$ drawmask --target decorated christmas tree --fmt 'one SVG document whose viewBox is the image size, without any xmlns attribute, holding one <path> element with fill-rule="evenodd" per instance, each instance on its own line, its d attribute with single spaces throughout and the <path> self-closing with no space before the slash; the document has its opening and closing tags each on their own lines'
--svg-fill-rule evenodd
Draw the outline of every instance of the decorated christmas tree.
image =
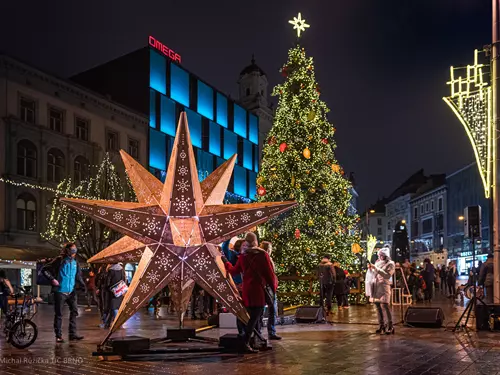
<svg viewBox="0 0 500 375">
<path fill-rule="evenodd" d="M 262 166 L 257 181 L 257 191 L 260 201 L 296 200 L 300 205 L 287 214 L 275 218 L 260 228 L 262 237 L 273 242 L 274 250 L 273 257 L 278 275 L 304 276 L 313 275 L 323 255 L 330 254 L 332 261 L 338 261 L 344 269 L 352 269 L 357 259 L 350 247 L 358 241 L 356 227 L 357 215 L 349 209 L 351 198 L 350 189 L 352 184 L 344 176 L 344 171 L 335 158 L 335 127 L 328 121 L 327 114 L 329 110 L 326 104 L 320 98 L 320 88 L 315 78 L 313 59 L 307 56 L 303 47 L 298 43 L 288 52 L 288 60 L 281 70 L 285 81 L 274 88 L 273 95 L 280 97 L 273 125 L 263 150 Z M 280 282 L 281 299 L 287 302 L 296 303 L 307 302 L 308 296 L 294 294 L 309 290 L 309 281 Z M 300 35 L 306 26 L 300 16 L 292 22 Z"/>
<path fill-rule="evenodd" d="M 59 198 L 76 198 L 125 201 L 135 201 L 135 195 L 127 176 L 121 177 L 107 153 L 99 165 L 89 170 L 90 176 L 76 184 L 69 177 L 61 182 L 57 187 L 58 192 L 54 198 L 51 209 L 48 215 L 47 228 L 42 237 L 56 246 L 66 242 L 75 242 L 79 249 L 79 255 L 86 260 L 119 239 L 122 235 L 91 219 L 86 215 L 71 209 L 66 205 L 59 201 Z"/>
</svg>

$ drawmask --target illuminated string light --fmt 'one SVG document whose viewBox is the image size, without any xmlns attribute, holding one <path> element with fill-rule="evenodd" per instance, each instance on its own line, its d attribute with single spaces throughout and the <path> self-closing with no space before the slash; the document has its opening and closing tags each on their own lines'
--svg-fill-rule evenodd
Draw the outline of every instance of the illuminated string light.
<svg viewBox="0 0 500 375">
<path fill-rule="evenodd" d="M 471 143 L 484 189 L 486 198 L 490 198 L 490 189 L 492 181 L 492 172 L 491 168 L 495 145 L 494 132 L 494 125 L 492 119 L 492 96 L 491 87 L 489 83 L 489 65 L 485 64 L 479 63 L 479 50 L 474 50 L 474 64 L 458 68 L 450 67 L 450 80 L 446 83 L 450 85 L 451 95 L 443 99 L 461 122 Z"/>
</svg>

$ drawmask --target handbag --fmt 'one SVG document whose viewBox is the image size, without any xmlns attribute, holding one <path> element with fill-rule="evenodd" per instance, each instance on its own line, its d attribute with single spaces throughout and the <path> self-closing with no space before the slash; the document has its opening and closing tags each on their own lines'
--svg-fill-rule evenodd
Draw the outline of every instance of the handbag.
<svg viewBox="0 0 500 375">
<path fill-rule="evenodd" d="M 120 281 L 111 287 L 110 288 L 111 292 L 113 293 L 115 298 L 118 298 L 125 294 L 128 291 L 128 287 L 124 280 L 120 280 Z"/>
</svg>

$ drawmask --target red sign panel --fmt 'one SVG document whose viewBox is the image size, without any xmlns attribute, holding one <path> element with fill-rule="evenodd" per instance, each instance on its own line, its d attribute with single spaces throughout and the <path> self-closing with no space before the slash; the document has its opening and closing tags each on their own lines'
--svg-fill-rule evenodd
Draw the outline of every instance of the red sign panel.
<svg viewBox="0 0 500 375">
<path fill-rule="evenodd" d="M 149 36 L 149 45 L 154 48 L 156 49 L 169 58 L 174 61 L 181 63 L 181 56 L 156 39 L 152 36 Z"/>
</svg>

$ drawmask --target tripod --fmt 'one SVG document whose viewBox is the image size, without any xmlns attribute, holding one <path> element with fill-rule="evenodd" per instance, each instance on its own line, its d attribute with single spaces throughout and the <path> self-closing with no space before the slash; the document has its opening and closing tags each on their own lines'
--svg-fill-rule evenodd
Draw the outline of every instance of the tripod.
<svg viewBox="0 0 500 375">
<path fill-rule="evenodd" d="M 481 299 L 477 298 L 476 293 L 476 277 L 475 254 L 475 243 L 476 239 L 473 235 L 472 240 L 472 267 L 473 271 L 472 276 L 472 287 L 473 293 L 472 297 L 467 304 L 466 308 L 460 317 L 452 331 L 455 332 L 461 328 L 467 330 L 467 325 L 470 317 L 471 311 L 475 310 L 478 300 L 481 304 L 486 305 Z M 464 318 L 465 316 L 465 322 L 462 324 Z"/>
</svg>

